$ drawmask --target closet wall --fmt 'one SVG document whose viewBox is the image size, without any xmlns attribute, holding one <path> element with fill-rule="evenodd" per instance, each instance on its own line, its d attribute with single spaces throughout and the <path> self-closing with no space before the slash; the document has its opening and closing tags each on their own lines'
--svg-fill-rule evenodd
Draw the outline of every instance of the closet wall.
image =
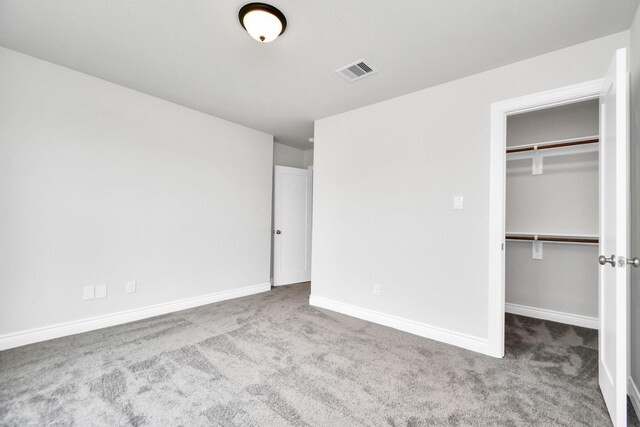
<svg viewBox="0 0 640 427">
<path fill-rule="evenodd" d="M 273 164 L 276 165 L 286 166 L 300 168 L 306 168 L 313 165 L 313 149 L 305 150 L 299 149 L 275 142 L 273 143 Z"/>
<path fill-rule="evenodd" d="M 598 193 L 598 152 L 544 158 L 542 175 L 532 175 L 532 159 L 507 161 L 506 209 L 506 233 L 562 234 L 598 236 Z M 515 305 L 581 316 L 598 318 L 598 245 L 543 243 L 542 260 L 532 259 L 532 242 L 506 241 L 506 292 L 507 312 Z M 597 135 L 599 131 L 598 112 L 598 102 L 594 100 L 510 117 L 507 124 L 507 146 L 513 146 Z"/>
</svg>

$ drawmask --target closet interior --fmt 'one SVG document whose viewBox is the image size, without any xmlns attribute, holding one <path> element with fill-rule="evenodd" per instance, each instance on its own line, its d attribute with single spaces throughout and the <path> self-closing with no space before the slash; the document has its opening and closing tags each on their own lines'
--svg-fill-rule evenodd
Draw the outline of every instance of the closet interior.
<svg viewBox="0 0 640 427">
<path fill-rule="evenodd" d="M 507 119 L 505 288 L 506 294 L 505 312 L 597 329 L 598 325 L 598 265 L 599 219 L 599 100 L 591 100 L 512 116 Z"/>
</svg>

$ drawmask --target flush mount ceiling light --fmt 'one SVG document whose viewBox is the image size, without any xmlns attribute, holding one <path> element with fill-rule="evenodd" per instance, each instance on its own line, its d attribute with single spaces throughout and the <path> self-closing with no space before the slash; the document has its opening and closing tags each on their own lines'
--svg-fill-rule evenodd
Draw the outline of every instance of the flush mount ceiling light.
<svg viewBox="0 0 640 427">
<path fill-rule="evenodd" d="M 286 19 L 283 13 L 273 6 L 263 3 L 249 3 L 242 7 L 239 12 L 239 20 L 244 29 L 255 39 L 260 42 L 270 42 L 274 40 L 285 31 L 287 23 Z"/>
</svg>

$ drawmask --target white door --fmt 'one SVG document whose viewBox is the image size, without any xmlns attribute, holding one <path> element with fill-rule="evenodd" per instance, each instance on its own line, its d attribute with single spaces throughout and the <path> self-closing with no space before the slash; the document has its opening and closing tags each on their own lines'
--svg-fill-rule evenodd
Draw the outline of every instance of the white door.
<svg viewBox="0 0 640 427">
<path fill-rule="evenodd" d="M 312 192 L 312 171 L 308 169 L 303 169 L 281 166 L 275 166 L 274 197 L 274 286 L 311 281 L 311 238 Z"/>
<path fill-rule="evenodd" d="M 629 146 L 629 96 L 626 49 L 617 50 L 613 61 L 604 79 L 604 83 L 600 98 L 600 131 L 601 135 L 600 154 L 601 163 L 600 176 L 600 227 L 599 308 L 600 320 L 599 343 L 599 383 L 614 426 L 625 426 L 627 421 L 627 392 L 626 388 L 628 355 L 628 320 L 629 270 L 626 258 L 629 254 L 628 230 L 629 210 L 628 154 Z"/>
</svg>

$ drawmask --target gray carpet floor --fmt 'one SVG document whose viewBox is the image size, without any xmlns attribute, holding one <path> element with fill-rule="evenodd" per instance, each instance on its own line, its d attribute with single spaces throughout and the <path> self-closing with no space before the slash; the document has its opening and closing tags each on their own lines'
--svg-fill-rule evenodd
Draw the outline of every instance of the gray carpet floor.
<svg viewBox="0 0 640 427">
<path fill-rule="evenodd" d="M 9 426 L 46 425 L 124 425 L 185 426 L 208 425 L 241 426 L 462 425 L 611 425 L 597 383 L 597 332 L 585 329 L 511 315 L 507 316 L 507 357 L 499 360 L 367 322 L 308 306 L 309 285 L 276 288 L 271 292 L 215 304 L 124 325 L 0 352 L 0 424 Z"/>
</svg>

